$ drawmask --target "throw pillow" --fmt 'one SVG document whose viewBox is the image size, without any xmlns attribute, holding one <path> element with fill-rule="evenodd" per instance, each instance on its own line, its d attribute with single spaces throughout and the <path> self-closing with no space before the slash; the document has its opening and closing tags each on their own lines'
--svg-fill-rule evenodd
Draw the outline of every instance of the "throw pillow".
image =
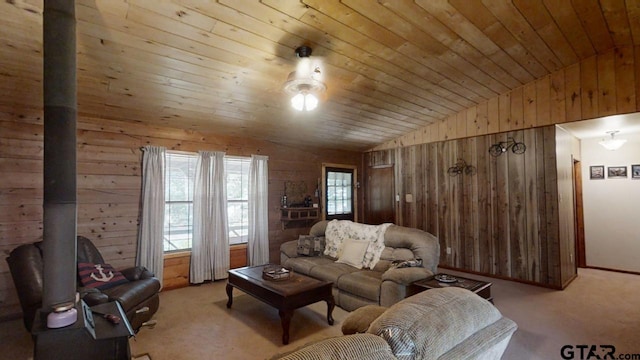
<svg viewBox="0 0 640 360">
<path fill-rule="evenodd" d="M 122 274 L 122 273 L 114 269 L 111 265 L 107 264 L 78 263 L 78 274 L 82 286 L 89 288 L 94 288 L 104 290 L 120 284 L 128 282 L 128 281 Z"/>
<path fill-rule="evenodd" d="M 350 239 L 346 239 L 343 244 L 343 248 L 338 260 L 335 262 L 339 263 L 343 263 L 357 268 L 362 270 L 364 257 L 366 251 L 369 246 L 369 241 L 361 241 Z"/>
<path fill-rule="evenodd" d="M 298 241 L 297 247 L 297 251 L 298 255 L 309 256 L 318 256 L 323 253 L 325 246 L 325 237 L 317 237 L 309 235 L 300 235 Z"/>
</svg>

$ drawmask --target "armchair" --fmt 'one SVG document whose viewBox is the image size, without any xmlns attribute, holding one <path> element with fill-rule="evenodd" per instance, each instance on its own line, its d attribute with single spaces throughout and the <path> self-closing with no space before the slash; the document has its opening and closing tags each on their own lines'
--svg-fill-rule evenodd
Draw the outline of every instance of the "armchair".
<svg viewBox="0 0 640 360">
<path fill-rule="evenodd" d="M 144 267 L 132 267 L 120 271 L 128 281 L 106 289 L 85 289 L 78 280 L 78 291 L 85 302 L 90 306 L 112 301 L 118 301 L 124 310 L 132 328 L 136 331 L 155 314 L 159 306 L 159 299 L 160 281 Z M 31 331 L 36 311 L 42 306 L 43 284 L 43 274 L 42 241 L 30 244 L 24 244 L 12 250 L 7 260 L 18 295 L 23 313 L 23 320 L 27 330 Z M 104 260 L 99 251 L 90 240 L 82 236 L 77 236 L 77 263 L 83 263 L 104 264 Z"/>
</svg>

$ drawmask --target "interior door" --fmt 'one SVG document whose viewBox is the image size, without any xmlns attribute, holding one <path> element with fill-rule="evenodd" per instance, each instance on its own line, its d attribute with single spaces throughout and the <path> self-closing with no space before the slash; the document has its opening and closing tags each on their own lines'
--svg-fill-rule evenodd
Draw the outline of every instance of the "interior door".
<svg viewBox="0 0 640 360">
<path fill-rule="evenodd" d="M 394 165 L 385 165 L 383 166 L 374 166 L 367 169 L 366 201 L 365 206 L 365 222 L 369 224 L 379 224 L 387 222 L 395 223 L 394 174 Z"/>
</svg>

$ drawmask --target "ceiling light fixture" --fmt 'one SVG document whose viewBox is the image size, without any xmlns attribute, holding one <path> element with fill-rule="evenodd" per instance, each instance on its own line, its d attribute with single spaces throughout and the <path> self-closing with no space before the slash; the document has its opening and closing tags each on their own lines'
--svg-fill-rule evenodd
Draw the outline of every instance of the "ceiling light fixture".
<svg viewBox="0 0 640 360">
<path fill-rule="evenodd" d="M 313 111 L 318 105 L 319 101 L 318 96 L 326 91 L 326 86 L 322 80 L 322 72 L 319 63 L 313 61 L 309 58 L 313 49 L 307 46 L 300 46 L 295 51 L 298 58 L 300 58 L 296 71 L 290 73 L 287 80 L 284 85 L 284 89 L 287 94 L 291 95 L 291 104 L 293 108 L 299 111 Z"/>
<path fill-rule="evenodd" d="M 612 150 L 610 151 L 616 150 L 623 146 L 626 141 L 628 140 L 624 139 L 615 139 L 614 135 L 620 131 L 609 131 L 606 133 L 611 135 L 611 138 L 607 139 L 604 139 L 598 143 L 608 150 Z"/>
</svg>

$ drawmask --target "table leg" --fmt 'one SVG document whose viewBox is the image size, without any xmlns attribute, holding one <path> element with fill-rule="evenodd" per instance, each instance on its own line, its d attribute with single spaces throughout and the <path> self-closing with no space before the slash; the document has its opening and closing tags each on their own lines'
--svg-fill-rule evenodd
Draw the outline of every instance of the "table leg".
<svg viewBox="0 0 640 360">
<path fill-rule="evenodd" d="M 227 283 L 226 288 L 226 292 L 228 297 L 228 301 L 226 305 L 227 308 L 231 308 L 233 300 L 232 294 L 233 288 L 229 283 Z"/>
<path fill-rule="evenodd" d="M 289 342 L 289 330 L 291 319 L 293 314 L 293 310 L 279 310 L 279 315 L 281 319 L 281 322 L 283 330 L 282 343 L 286 346 Z"/>
<path fill-rule="evenodd" d="M 332 313 L 335 306 L 334 298 L 331 296 L 326 300 L 327 304 L 327 320 L 329 325 L 333 325 L 334 324 L 334 320 L 332 316 Z"/>
</svg>

